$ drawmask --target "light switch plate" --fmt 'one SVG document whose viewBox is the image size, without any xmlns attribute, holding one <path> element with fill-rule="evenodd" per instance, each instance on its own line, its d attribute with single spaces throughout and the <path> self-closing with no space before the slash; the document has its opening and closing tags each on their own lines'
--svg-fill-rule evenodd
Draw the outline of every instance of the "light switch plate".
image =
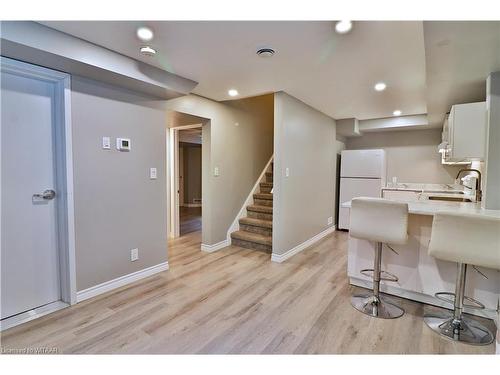
<svg viewBox="0 0 500 375">
<path fill-rule="evenodd" d="M 219 169 L 220 168 L 216 167 L 214 169 L 214 176 L 217 177 L 219 176 Z"/>
<path fill-rule="evenodd" d="M 157 179 L 157 169 L 153 167 L 151 168 L 150 169 L 150 179 Z"/>
<path fill-rule="evenodd" d="M 289 168 L 286 168 L 285 171 L 285 177 L 289 177 Z"/>
<path fill-rule="evenodd" d="M 111 141 L 110 137 L 102 137 L 102 149 L 111 149 Z"/>
<path fill-rule="evenodd" d="M 133 263 L 133 261 L 137 261 L 139 257 L 139 249 L 137 248 L 133 249 L 131 249 L 130 255 L 130 259 Z"/>
</svg>

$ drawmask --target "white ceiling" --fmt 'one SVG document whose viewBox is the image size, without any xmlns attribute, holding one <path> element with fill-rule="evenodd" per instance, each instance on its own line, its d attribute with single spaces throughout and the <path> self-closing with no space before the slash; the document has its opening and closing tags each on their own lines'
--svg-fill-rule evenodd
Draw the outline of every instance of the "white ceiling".
<svg viewBox="0 0 500 375">
<path fill-rule="evenodd" d="M 449 105 L 458 99 L 465 101 L 483 92 L 484 100 L 484 80 L 490 70 L 500 70 L 498 59 L 500 55 L 494 45 L 500 41 L 499 22 L 478 23 L 472 28 L 471 23 L 449 22 L 387 21 L 356 21 L 350 34 L 340 35 L 334 33 L 334 22 L 288 21 L 223 22 L 205 21 L 180 22 L 168 21 L 140 22 L 105 21 L 51 21 L 43 24 L 199 82 L 193 92 L 215 100 L 228 100 L 227 89 L 236 88 L 242 97 L 253 96 L 283 90 L 336 119 L 356 117 L 361 120 L 375 118 L 390 117 L 395 109 L 400 109 L 406 115 L 427 113 L 427 108 L 435 120 L 441 118 Z M 141 43 L 135 36 L 136 27 L 146 24 L 155 30 L 155 38 L 150 44 L 159 51 L 152 59 L 138 53 Z M 264 46 L 273 47 L 278 52 L 271 58 L 259 58 L 254 51 Z M 373 85 L 379 81 L 387 82 L 388 88 L 383 92 L 374 92 Z M 439 126 L 439 119 L 432 123 Z"/>
<path fill-rule="evenodd" d="M 394 109 L 401 109 L 404 114 L 418 114 L 426 112 L 425 97 L 425 63 L 422 22 L 355 22 L 352 32 L 346 35 L 335 34 L 333 22 L 279 22 L 176 22 L 158 21 L 145 23 L 154 29 L 155 37 L 151 45 L 158 50 L 157 56 L 150 58 L 140 55 L 138 51 L 141 44 L 135 35 L 136 28 L 143 24 L 138 22 L 72 21 L 42 22 L 49 26 L 199 82 L 194 93 L 219 101 L 228 99 L 227 90 L 235 87 L 243 97 L 283 90 L 335 118 L 357 117 L 361 119 L 391 116 Z M 270 59 L 260 58 L 254 53 L 262 46 L 271 46 L 278 52 Z M 381 93 L 373 91 L 373 85 L 379 81 L 387 82 L 388 89 Z"/>
<path fill-rule="evenodd" d="M 500 22 L 444 22 L 424 22 L 424 30 L 427 84 L 426 99 L 427 97 L 428 119 L 430 124 L 442 124 L 445 113 L 449 111 L 451 105 L 485 100 L 486 92 L 486 78 L 491 72 L 500 71 Z"/>
</svg>

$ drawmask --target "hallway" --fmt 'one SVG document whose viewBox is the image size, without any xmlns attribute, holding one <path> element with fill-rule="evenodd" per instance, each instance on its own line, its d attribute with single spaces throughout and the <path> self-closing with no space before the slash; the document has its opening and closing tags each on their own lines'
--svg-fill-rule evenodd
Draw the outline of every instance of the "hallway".
<svg viewBox="0 0 500 375">
<path fill-rule="evenodd" d="M 189 233 L 197 231 L 201 231 L 202 225 L 202 207 L 189 207 L 181 206 L 179 207 L 180 225 L 180 236 L 183 236 Z"/>
</svg>

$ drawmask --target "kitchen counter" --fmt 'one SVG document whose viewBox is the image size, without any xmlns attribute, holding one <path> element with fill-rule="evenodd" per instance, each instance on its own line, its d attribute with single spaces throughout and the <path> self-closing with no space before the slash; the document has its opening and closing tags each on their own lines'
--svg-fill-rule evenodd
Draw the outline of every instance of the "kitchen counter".
<svg viewBox="0 0 500 375">
<path fill-rule="evenodd" d="M 471 214 L 476 214 L 500 218 L 500 210 L 490 210 L 481 208 L 481 203 L 463 202 L 434 201 L 424 200 L 416 201 L 404 200 L 393 200 L 408 204 L 409 214 L 428 215 L 434 216 L 433 215 L 438 212 L 447 212 Z M 351 208 L 351 202 L 350 201 L 342 203 L 342 207 Z"/>
<path fill-rule="evenodd" d="M 452 306 L 434 297 L 434 293 L 444 291 L 453 292 L 457 268 L 456 263 L 436 259 L 428 254 L 428 248 L 431 236 L 433 215 L 438 212 L 470 213 L 500 218 L 500 210 L 485 210 L 480 208 L 480 203 L 474 203 L 420 200 L 416 201 L 408 201 L 396 199 L 392 200 L 408 203 L 409 212 L 408 227 L 408 242 L 404 245 L 392 245 L 398 254 L 391 251 L 384 245 L 382 259 L 382 269 L 395 274 L 400 279 L 396 282 L 381 281 L 381 292 L 433 305 L 451 309 Z M 469 313 L 494 319 L 499 318 L 496 311 L 500 290 L 500 271 L 481 267 L 481 271 L 489 278 L 484 278 L 471 268 L 467 274 L 466 295 L 481 301 L 487 307 L 483 310 L 464 309 Z M 359 273 L 361 269 L 373 268 L 373 260 L 375 244 L 369 241 L 349 237 L 348 248 L 348 275 L 350 284 L 371 289 L 373 280 Z M 342 207 L 350 208 L 351 201 L 342 203 Z"/>
</svg>

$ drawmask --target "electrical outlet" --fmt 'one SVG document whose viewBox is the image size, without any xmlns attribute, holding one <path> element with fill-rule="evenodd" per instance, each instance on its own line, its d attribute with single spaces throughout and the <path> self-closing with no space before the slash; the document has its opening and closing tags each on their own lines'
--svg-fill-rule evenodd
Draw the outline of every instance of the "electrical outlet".
<svg viewBox="0 0 500 375">
<path fill-rule="evenodd" d="M 328 226 L 329 225 L 332 225 L 333 223 L 333 217 L 329 217 L 327 221 Z"/>
<path fill-rule="evenodd" d="M 285 171 L 285 177 L 289 177 L 290 173 L 289 172 L 289 168 L 286 168 Z"/>
<path fill-rule="evenodd" d="M 130 259 L 133 263 L 133 261 L 137 261 L 139 257 L 139 249 L 137 248 L 133 249 L 131 249 L 130 254 Z"/>
</svg>

